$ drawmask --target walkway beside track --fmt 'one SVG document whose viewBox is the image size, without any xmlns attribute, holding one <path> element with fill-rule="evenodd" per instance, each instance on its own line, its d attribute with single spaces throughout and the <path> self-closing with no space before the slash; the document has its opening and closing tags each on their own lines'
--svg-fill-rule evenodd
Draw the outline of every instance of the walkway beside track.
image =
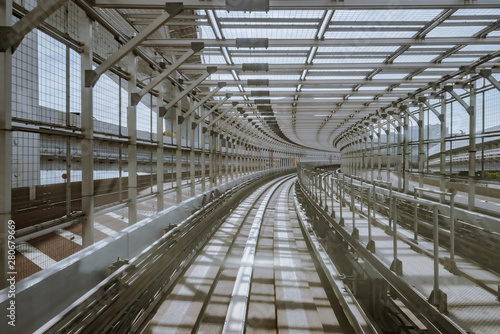
<svg viewBox="0 0 500 334">
<path fill-rule="evenodd" d="M 464 276 L 469 276 L 497 291 L 500 281 L 500 276 L 482 268 L 468 259 L 455 255 L 456 266 L 466 274 L 460 276 L 452 273 L 444 268 L 443 262 L 439 264 L 439 278 L 440 288 L 447 296 L 447 310 L 446 315 L 454 322 L 471 333 L 494 334 L 498 333 L 500 326 L 500 303 L 498 296 L 482 288 Z M 406 238 L 406 243 L 399 239 L 397 241 L 397 258 L 402 261 L 403 279 L 424 297 L 428 299 L 433 289 L 434 269 L 434 260 L 424 253 L 433 254 L 433 241 L 420 237 L 417 245 L 411 241 L 414 232 L 398 225 L 398 234 Z M 388 219 L 377 214 L 376 220 L 372 225 L 372 239 L 375 243 L 375 255 L 389 268 L 394 260 L 392 234 Z M 360 212 L 361 206 L 356 204 L 355 226 L 359 231 L 359 241 L 366 247 L 368 243 L 368 220 L 366 214 Z M 344 229 L 351 235 L 353 231 L 353 215 L 349 205 L 342 207 L 342 215 L 345 224 Z M 449 250 L 439 246 L 439 258 L 450 257 Z M 334 210 L 339 218 L 340 206 L 339 201 L 336 199 L 334 203 Z M 350 204 L 350 196 L 346 193 L 346 201 Z M 425 253 L 417 249 L 424 249 Z"/>
</svg>

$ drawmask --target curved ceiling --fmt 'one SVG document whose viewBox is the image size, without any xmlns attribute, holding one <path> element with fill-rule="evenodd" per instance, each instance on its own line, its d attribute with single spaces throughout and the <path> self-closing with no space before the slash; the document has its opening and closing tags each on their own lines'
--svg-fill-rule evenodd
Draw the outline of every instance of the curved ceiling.
<svg viewBox="0 0 500 334">
<path fill-rule="evenodd" d="M 217 66 L 217 71 L 199 84 L 197 97 L 201 98 L 221 82 L 227 83 L 206 102 L 218 102 L 229 92 L 234 94 L 221 106 L 221 110 L 232 108 L 232 102 L 237 101 L 247 117 L 255 120 L 259 131 L 293 147 L 332 151 L 334 141 L 352 127 L 390 107 L 408 100 L 416 94 L 429 93 L 438 86 L 452 84 L 478 66 L 492 68 L 499 66 L 500 44 L 500 2 L 484 0 L 470 1 L 447 0 L 399 1 L 397 6 L 389 6 L 386 0 L 319 1 L 274 0 L 268 1 L 229 1 L 216 0 L 210 1 L 190 0 L 184 2 L 184 10 L 141 44 L 140 48 L 161 56 L 170 63 L 190 49 L 192 42 L 204 42 L 204 47 L 196 57 L 178 67 L 178 76 L 184 78 L 184 85 L 190 85 L 210 66 Z M 95 0 L 95 5 L 109 21 L 124 33 L 140 32 L 160 14 L 165 6 L 165 0 Z M 252 9 L 247 11 L 226 9 Z"/>
</svg>

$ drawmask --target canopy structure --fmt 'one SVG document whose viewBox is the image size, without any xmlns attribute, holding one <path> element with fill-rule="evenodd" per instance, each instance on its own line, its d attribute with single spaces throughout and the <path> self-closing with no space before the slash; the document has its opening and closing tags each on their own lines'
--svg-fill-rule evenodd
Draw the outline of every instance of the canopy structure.
<svg viewBox="0 0 500 334">
<path fill-rule="evenodd" d="M 410 104 L 422 96 L 439 93 L 444 86 L 455 85 L 478 76 L 481 69 L 492 69 L 495 73 L 500 53 L 500 2 L 482 0 L 388 1 L 378 0 L 312 1 L 279 0 L 249 1 L 216 0 L 210 1 L 189 0 L 182 3 L 184 10 L 140 43 L 136 49 L 159 56 L 170 63 L 187 52 L 194 42 L 204 42 L 204 49 L 176 68 L 186 87 L 206 71 L 207 66 L 216 66 L 218 70 L 195 87 L 201 98 L 221 82 L 227 85 L 206 102 L 214 104 L 230 91 L 234 96 L 220 107 L 228 109 L 235 100 L 262 125 L 258 128 L 270 136 L 293 146 L 324 150 L 337 150 L 338 139 L 354 128 L 380 117 L 387 109 Z M 165 9 L 165 0 L 132 1 L 128 0 L 95 0 L 93 6 L 113 26 L 127 36 L 140 32 L 153 22 Z"/>
</svg>

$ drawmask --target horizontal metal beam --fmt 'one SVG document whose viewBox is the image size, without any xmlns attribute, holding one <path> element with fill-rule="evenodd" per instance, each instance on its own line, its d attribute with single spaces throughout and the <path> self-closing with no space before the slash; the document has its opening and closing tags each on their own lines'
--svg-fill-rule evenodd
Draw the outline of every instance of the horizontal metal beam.
<svg viewBox="0 0 500 334">
<path fill-rule="evenodd" d="M 434 37 L 425 39 L 403 38 L 386 38 L 354 39 L 327 39 L 323 40 L 301 39 L 268 39 L 269 47 L 343 47 L 347 46 L 351 47 L 384 46 L 395 46 L 410 45 L 421 46 L 464 45 L 500 44 L 500 37 L 488 37 L 484 38 L 464 37 Z M 141 45 L 151 47 L 189 47 L 192 42 L 201 41 L 205 42 L 205 47 L 236 47 L 236 39 L 217 40 L 215 39 L 150 39 L 143 42 Z"/>
<path fill-rule="evenodd" d="M 354 92 L 350 89 L 343 89 L 345 90 L 325 91 L 305 91 L 300 92 L 292 91 L 270 91 L 270 97 L 293 97 L 296 95 L 300 97 L 314 97 L 318 98 L 343 97 L 346 95 L 350 95 L 349 98 L 357 96 L 384 95 L 388 95 L 396 97 L 401 96 L 406 96 L 410 93 L 415 92 L 411 89 L 405 90 L 392 91 L 382 90 L 366 90 Z M 248 92 L 233 92 L 234 96 L 240 96 L 249 95 Z M 215 96 L 219 95 L 223 95 L 224 93 L 220 92 Z"/>
<path fill-rule="evenodd" d="M 428 69 L 433 69 L 446 68 L 457 69 L 461 66 L 465 66 L 470 65 L 470 62 L 436 63 L 425 62 L 407 63 L 401 63 L 385 64 L 378 62 L 372 62 L 370 63 L 358 63 L 354 64 L 344 63 L 334 63 L 328 64 L 324 63 L 318 64 L 269 64 L 268 67 L 269 71 L 297 70 L 297 71 L 308 70 L 340 70 L 363 69 L 369 70 L 378 69 L 388 70 L 391 69 L 405 70 L 410 71 L 423 68 Z M 243 71 L 242 64 L 229 65 L 225 64 L 213 64 L 218 67 L 219 71 L 232 71 L 230 70 Z M 199 64 L 185 64 L 180 67 L 180 70 L 185 71 L 200 71 L 205 69 L 207 65 Z M 254 72 L 248 72 L 248 74 L 261 73 L 267 73 L 267 71 L 258 71 Z M 353 75 L 358 75 L 358 73 L 350 73 Z"/>
<path fill-rule="evenodd" d="M 397 83 L 429 84 L 429 79 L 414 79 L 410 80 L 398 79 L 374 79 L 370 80 L 360 79 L 333 79 L 313 80 L 309 80 L 270 80 L 270 87 L 291 87 L 299 85 L 307 86 L 330 87 L 341 85 L 348 85 L 352 86 L 364 84 L 371 86 L 390 85 Z M 226 82 L 228 86 L 237 86 L 239 85 L 246 86 L 246 81 L 242 80 L 237 81 L 235 80 L 228 80 Z M 213 86 L 217 85 L 218 81 L 207 80 L 199 86 Z M 251 95 L 250 90 L 247 95 Z"/>
<path fill-rule="evenodd" d="M 269 5 L 269 9 L 273 10 L 286 9 L 313 9 L 328 10 L 328 9 L 349 10 L 386 9 L 391 8 L 391 2 L 386 0 L 355 0 L 343 1 L 321 0 L 310 0 L 306 1 L 300 0 L 289 0 L 285 1 L 279 0 L 270 0 Z M 432 9 L 455 8 L 500 8 L 500 3 L 496 0 L 476 0 L 472 1 L 456 0 L 421 0 L 417 1 L 411 0 L 400 0 L 392 5 L 398 9 Z M 171 0 L 145 0 L 141 1 L 135 0 L 94 0 L 95 6 L 103 8 L 131 8 L 154 9 L 164 8 L 165 2 L 171 2 Z M 184 0 L 184 6 L 189 9 L 226 9 L 226 0 Z"/>
</svg>

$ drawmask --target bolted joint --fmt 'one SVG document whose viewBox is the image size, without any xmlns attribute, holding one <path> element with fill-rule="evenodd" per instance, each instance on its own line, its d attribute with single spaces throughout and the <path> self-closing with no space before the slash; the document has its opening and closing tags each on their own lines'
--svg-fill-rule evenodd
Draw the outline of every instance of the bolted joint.
<svg viewBox="0 0 500 334">
<path fill-rule="evenodd" d="M 164 107 L 160 107 L 159 110 L 159 115 L 160 117 L 164 117 L 166 114 L 168 110 Z"/>
<path fill-rule="evenodd" d="M 482 77 L 487 78 L 491 76 L 492 74 L 492 70 L 490 69 L 481 69 L 479 72 L 479 73 Z"/>
<path fill-rule="evenodd" d="M 228 84 L 225 82 L 218 82 L 217 86 L 220 88 L 222 88 L 226 86 Z"/>
<path fill-rule="evenodd" d="M 195 130 L 198 124 L 197 122 L 192 122 L 191 125 L 192 130 Z"/>
<path fill-rule="evenodd" d="M 165 11 L 171 16 L 175 16 L 182 12 L 184 10 L 184 6 L 182 2 L 174 2 L 170 3 L 166 3 L 165 6 Z"/>
<path fill-rule="evenodd" d="M 183 123 L 185 119 L 184 116 L 180 115 L 181 116 L 178 116 L 177 120 L 178 124 L 182 124 Z"/>
<path fill-rule="evenodd" d="M 142 98 L 142 96 L 137 93 L 131 93 L 131 105 L 133 106 L 137 106 Z"/>
<path fill-rule="evenodd" d="M 94 87 L 97 82 L 99 78 L 99 75 L 93 70 L 85 70 L 84 74 L 85 76 L 85 87 Z"/>
<path fill-rule="evenodd" d="M 210 74 L 212 74 L 216 72 L 217 71 L 217 67 L 215 66 L 208 66 L 207 68 L 207 72 Z"/>
<path fill-rule="evenodd" d="M 192 42 L 191 44 L 191 48 L 195 53 L 201 51 L 203 48 L 204 50 L 204 42 Z"/>
</svg>

